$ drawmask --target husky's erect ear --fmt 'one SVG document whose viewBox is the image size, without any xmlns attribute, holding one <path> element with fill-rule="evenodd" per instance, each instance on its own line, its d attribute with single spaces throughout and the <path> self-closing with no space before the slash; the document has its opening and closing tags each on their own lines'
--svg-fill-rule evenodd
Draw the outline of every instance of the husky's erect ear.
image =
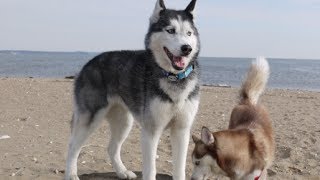
<svg viewBox="0 0 320 180">
<path fill-rule="evenodd" d="M 193 16 L 194 16 L 194 10 L 196 2 L 196 0 L 192 0 L 186 8 L 185 11 L 189 13 Z"/>
<path fill-rule="evenodd" d="M 207 127 L 202 127 L 201 136 L 201 141 L 202 141 L 206 144 L 208 145 L 214 143 L 214 139 L 213 135 Z"/>
<path fill-rule="evenodd" d="M 200 140 L 197 136 L 193 135 L 192 136 L 193 142 L 196 143 L 200 141 Z"/>
<path fill-rule="evenodd" d="M 152 16 L 150 18 L 150 23 L 156 23 L 159 19 L 161 11 L 164 11 L 166 8 L 164 4 L 164 1 L 162 0 L 157 0 Z"/>
</svg>

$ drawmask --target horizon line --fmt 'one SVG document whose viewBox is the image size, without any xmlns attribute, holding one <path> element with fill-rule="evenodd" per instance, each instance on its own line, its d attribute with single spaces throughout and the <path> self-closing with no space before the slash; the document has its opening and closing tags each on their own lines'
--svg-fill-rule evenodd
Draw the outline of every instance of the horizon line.
<svg viewBox="0 0 320 180">
<path fill-rule="evenodd" d="M 5 50 L 0 50 L 0 53 L 5 52 L 24 52 L 41 53 L 82 53 L 93 54 L 97 54 L 105 52 L 108 52 L 108 50 L 99 52 L 97 51 L 83 51 L 79 50 L 71 51 L 65 51 L 47 50 L 13 50 L 3 49 Z M 200 56 L 198 57 L 205 58 L 226 58 L 243 59 L 254 59 L 257 57 L 251 57 L 237 56 L 239 57 L 233 56 Z M 292 60 L 320 60 L 320 58 L 302 58 L 284 57 L 268 57 L 264 56 L 268 59 L 275 59 Z M 116 51 L 118 50 L 109 50 L 110 51 Z M 121 51 L 122 50 L 120 50 L 117 51 Z"/>
</svg>

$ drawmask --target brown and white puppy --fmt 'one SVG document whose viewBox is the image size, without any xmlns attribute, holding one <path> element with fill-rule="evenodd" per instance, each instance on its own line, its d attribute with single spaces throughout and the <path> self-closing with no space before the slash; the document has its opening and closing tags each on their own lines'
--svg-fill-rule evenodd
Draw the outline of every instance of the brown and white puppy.
<svg viewBox="0 0 320 180">
<path fill-rule="evenodd" d="M 195 136 L 192 136 L 195 143 L 195 147 L 192 156 L 194 166 L 194 170 L 192 176 L 192 180 L 207 179 L 212 175 L 223 174 L 234 180 L 265 180 L 267 177 L 267 170 L 271 165 L 274 158 L 274 141 L 272 125 L 267 112 L 265 108 L 257 103 L 260 96 L 264 90 L 268 80 L 269 74 L 269 66 L 267 61 L 263 58 L 257 58 L 248 71 L 247 76 L 241 87 L 239 104 L 233 109 L 229 124 L 229 129 L 217 132 L 211 133 L 208 128 L 202 127 L 201 140 Z"/>
</svg>

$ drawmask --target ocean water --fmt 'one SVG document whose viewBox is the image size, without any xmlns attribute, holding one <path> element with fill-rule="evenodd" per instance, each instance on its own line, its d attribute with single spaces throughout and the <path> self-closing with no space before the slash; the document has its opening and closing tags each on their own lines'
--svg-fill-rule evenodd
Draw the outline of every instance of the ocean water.
<svg viewBox="0 0 320 180">
<path fill-rule="evenodd" d="M 270 67 L 270 78 L 268 83 L 268 87 L 274 88 L 289 89 L 296 89 L 313 90 L 320 91 L 320 60 L 310 60 L 288 59 L 268 59 Z M 240 86 L 241 81 L 244 77 L 253 59 L 254 58 L 201 58 L 200 62 L 202 69 L 202 77 L 201 79 L 204 84 L 225 84 L 233 86 Z"/>
<path fill-rule="evenodd" d="M 41 52 L 19 51 L 0 51 L 0 77 L 32 77 L 55 78 L 59 78 L 68 76 L 72 76 L 78 73 L 83 65 L 98 53 L 74 52 Z M 311 90 L 320 91 L 320 60 L 279 59 L 268 59 L 271 71 L 268 87 L 273 88 L 298 89 Z M 240 83 L 253 58 L 228 58 L 202 57 L 199 60 L 202 69 L 201 80 L 201 84 L 212 85 L 228 85 L 238 87 Z"/>
</svg>

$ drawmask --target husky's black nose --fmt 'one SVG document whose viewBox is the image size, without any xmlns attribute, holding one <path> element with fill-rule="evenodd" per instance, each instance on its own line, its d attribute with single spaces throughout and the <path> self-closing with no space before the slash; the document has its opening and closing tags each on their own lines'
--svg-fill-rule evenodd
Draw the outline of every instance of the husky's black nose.
<svg viewBox="0 0 320 180">
<path fill-rule="evenodd" d="M 190 54 L 192 50 L 192 47 L 189 45 L 182 45 L 181 48 L 182 55 L 186 55 L 185 56 Z"/>
</svg>

